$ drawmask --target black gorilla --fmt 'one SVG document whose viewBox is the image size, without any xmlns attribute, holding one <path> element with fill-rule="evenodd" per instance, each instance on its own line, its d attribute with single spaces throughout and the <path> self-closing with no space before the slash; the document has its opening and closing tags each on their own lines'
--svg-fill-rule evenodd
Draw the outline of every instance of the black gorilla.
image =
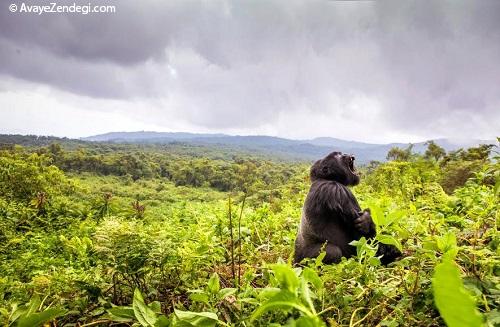
<svg viewBox="0 0 500 327">
<path fill-rule="evenodd" d="M 356 248 L 348 244 L 354 240 L 359 240 L 363 235 L 368 239 L 376 236 L 376 229 L 371 217 L 369 209 L 361 210 L 356 199 L 347 186 L 353 186 L 359 184 L 359 177 L 355 171 L 354 162 L 355 157 L 338 152 L 334 152 L 315 162 L 310 170 L 311 186 L 304 205 L 300 228 L 295 243 L 295 253 L 294 262 L 299 263 L 302 259 L 317 257 L 323 249 L 326 253 L 323 263 L 338 263 L 342 257 L 348 258 L 356 254 Z M 381 262 L 385 265 L 392 262 L 401 255 L 400 251 L 392 245 L 379 244 L 378 256 L 382 255 Z"/>
</svg>

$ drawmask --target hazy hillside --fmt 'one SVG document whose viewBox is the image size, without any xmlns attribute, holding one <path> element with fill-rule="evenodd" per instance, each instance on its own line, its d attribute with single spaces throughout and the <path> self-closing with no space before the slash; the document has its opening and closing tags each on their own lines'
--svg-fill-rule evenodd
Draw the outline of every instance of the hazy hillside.
<svg viewBox="0 0 500 327">
<path fill-rule="evenodd" d="M 165 144 L 177 142 L 200 145 L 222 145 L 248 151 L 272 154 L 282 157 L 295 159 L 312 160 L 319 158 L 330 152 L 335 150 L 354 154 L 359 163 L 366 163 L 372 160 L 384 161 L 388 150 L 394 146 L 407 147 L 408 143 L 376 144 L 345 140 L 327 137 L 321 137 L 308 140 L 297 140 L 268 136 L 236 136 L 221 134 L 170 133 L 154 132 L 113 132 L 84 138 L 81 140 L 90 141 L 125 143 L 144 143 Z M 485 143 L 496 143 L 493 141 L 470 140 L 462 141 L 454 141 L 447 139 L 439 139 L 434 141 L 448 151 Z M 414 144 L 414 151 L 421 153 L 427 148 L 424 142 Z"/>
</svg>

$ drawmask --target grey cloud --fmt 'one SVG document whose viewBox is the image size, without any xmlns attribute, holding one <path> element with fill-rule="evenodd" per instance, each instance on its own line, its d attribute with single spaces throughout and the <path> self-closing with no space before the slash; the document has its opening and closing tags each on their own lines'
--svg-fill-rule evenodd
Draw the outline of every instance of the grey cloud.
<svg viewBox="0 0 500 327">
<path fill-rule="evenodd" d="M 131 7 L 132 1 L 101 1 L 91 3 L 97 5 L 106 5 L 113 4 L 117 6 L 117 13 L 80 15 L 76 14 L 46 14 L 40 15 L 20 13 L 10 13 L 5 5 L 0 12 L 0 36 L 14 41 L 20 45 L 31 46 L 35 45 L 60 57 L 71 57 L 82 60 L 93 61 L 109 61 L 121 64 L 132 64 L 140 62 L 152 57 L 160 57 L 164 49 L 168 43 L 169 33 L 168 19 L 164 19 L 159 13 L 163 12 L 158 6 L 159 2 L 151 2 L 149 6 L 141 6 Z M 16 1 L 19 9 L 22 2 L 30 5 L 37 4 L 49 4 L 40 1 Z M 57 2 L 62 5 L 74 3 L 73 1 L 66 0 Z M 87 2 L 81 1 L 84 6 Z M 163 25 L 163 30 L 159 28 Z"/>
<path fill-rule="evenodd" d="M 477 127 L 493 131 L 500 123 L 498 108 L 500 101 L 500 1 L 383 1 L 371 2 L 299 1 L 142 1 L 102 1 L 92 3 L 117 5 L 117 14 L 71 15 L 23 15 L 10 13 L 4 8 L 0 9 L 0 73 L 22 79 L 50 85 L 73 93 L 99 98 L 130 98 L 159 99 L 190 123 L 211 128 L 256 127 L 306 108 L 314 115 L 326 111 L 347 111 L 354 93 L 378 100 L 381 106 L 381 119 L 395 129 L 425 134 L 458 135 L 464 131 L 459 122 L 474 114 L 475 125 L 469 125 L 471 135 Z M 169 117 L 158 115 L 144 119 L 168 122 Z M 455 123 L 451 126 L 445 125 L 446 118 Z M 333 109 L 332 98 L 339 101 Z"/>
</svg>

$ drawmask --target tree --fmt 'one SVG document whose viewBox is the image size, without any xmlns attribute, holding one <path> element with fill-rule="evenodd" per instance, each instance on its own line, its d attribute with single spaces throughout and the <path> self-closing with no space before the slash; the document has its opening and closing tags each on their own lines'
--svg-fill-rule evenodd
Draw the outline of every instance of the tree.
<svg viewBox="0 0 500 327">
<path fill-rule="evenodd" d="M 386 159 L 390 161 L 410 161 L 412 154 L 413 144 L 410 144 L 406 149 L 395 147 L 391 148 L 387 154 Z"/>
<path fill-rule="evenodd" d="M 424 154 L 425 159 L 429 159 L 433 158 L 436 161 L 438 161 L 446 155 L 446 153 L 445 149 L 436 144 L 435 142 L 431 140 L 425 143 L 427 145 L 427 149 Z"/>
<path fill-rule="evenodd" d="M 492 144 L 482 144 L 477 147 L 473 147 L 468 149 L 463 153 L 462 158 L 464 160 L 470 161 L 475 160 L 479 160 L 484 161 L 488 159 L 492 149 L 495 146 Z"/>
</svg>

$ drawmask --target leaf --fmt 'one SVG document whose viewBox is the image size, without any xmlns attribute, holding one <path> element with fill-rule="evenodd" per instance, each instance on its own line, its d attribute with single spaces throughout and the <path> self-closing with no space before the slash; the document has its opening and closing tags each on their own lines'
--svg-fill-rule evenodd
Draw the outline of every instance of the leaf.
<svg viewBox="0 0 500 327">
<path fill-rule="evenodd" d="M 315 314 L 315 308 L 312 299 L 316 297 L 314 293 L 310 291 L 309 286 L 310 282 L 317 290 L 321 290 L 323 285 L 321 280 L 317 274 L 316 271 L 308 267 L 302 272 L 301 285 L 301 295 L 304 300 L 308 305 L 310 310 Z"/>
<path fill-rule="evenodd" d="M 218 320 L 217 314 L 210 312 L 199 312 L 183 311 L 174 309 L 174 313 L 176 317 L 179 321 L 174 326 L 191 326 L 210 327 L 214 326 Z"/>
<path fill-rule="evenodd" d="M 41 303 L 41 301 L 38 295 L 34 295 L 27 304 L 26 307 L 27 307 L 27 311 L 25 313 L 26 316 L 28 316 L 35 313 L 39 310 Z"/>
<path fill-rule="evenodd" d="M 432 285 L 435 303 L 443 319 L 449 327 L 458 327 L 467 326 L 469 327 L 482 326 L 482 317 L 476 308 L 474 299 L 464 288 L 457 265 L 451 259 L 447 258 L 441 263 L 436 266 L 432 280 Z"/>
<path fill-rule="evenodd" d="M 370 206 L 370 214 L 374 223 L 377 225 L 375 226 L 381 226 L 381 225 L 384 221 L 384 215 L 383 211 L 379 206 L 372 203 Z"/>
<path fill-rule="evenodd" d="M 458 248 L 455 233 L 451 232 L 446 233 L 446 234 L 436 238 L 437 247 L 438 247 L 440 251 L 449 256 L 451 257 L 449 258 L 454 258 L 458 252 Z"/>
<path fill-rule="evenodd" d="M 189 295 L 189 298 L 193 301 L 202 303 L 209 304 L 209 296 L 205 293 L 199 292 L 201 293 L 193 293 Z"/>
<path fill-rule="evenodd" d="M 210 293 L 215 294 L 216 294 L 219 292 L 220 288 L 220 282 L 219 277 L 217 273 L 213 273 L 210 279 L 209 279 L 207 287 Z"/>
<path fill-rule="evenodd" d="M 139 289 L 135 289 L 132 307 L 136 318 L 141 325 L 145 327 L 154 327 L 157 319 L 157 315 L 145 304 L 141 293 Z"/>
<path fill-rule="evenodd" d="M 391 235 L 378 234 L 375 239 L 384 244 L 391 245 L 395 246 L 399 251 L 402 251 L 402 246 L 400 242 Z"/>
<path fill-rule="evenodd" d="M 397 221 L 398 221 L 404 216 L 405 212 L 406 211 L 400 210 L 396 210 L 391 212 L 386 216 L 384 217 L 380 223 L 381 226 L 388 226 Z"/>
<path fill-rule="evenodd" d="M 170 320 L 166 317 L 162 315 L 163 316 L 159 316 L 155 324 L 155 327 L 166 327 L 170 326 Z"/>
<path fill-rule="evenodd" d="M 326 251 L 321 251 L 321 252 L 315 260 L 315 265 L 316 267 L 320 267 L 323 266 L 323 260 L 326 255 Z"/>
<path fill-rule="evenodd" d="M 300 294 L 302 298 L 307 304 L 309 308 L 314 314 L 316 313 L 315 310 L 314 305 L 312 301 L 311 294 L 308 283 L 303 278 L 301 281 L 301 292 Z"/>
<path fill-rule="evenodd" d="M 258 298 L 261 302 L 269 299 L 273 297 L 277 294 L 281 292 L 281 289 L 277 288 L 269 287 L 265 287 L 267 288 L 262 289 L 258 295 Z"/>
<path fill-rule="evenodd" d="M 377 257 L 370 257 L 368 260 L 369 265 L 376 267 L 380 266 L 381 264 L 381 262 L 379 258 Z"/>
<path fill-rule="evenodd" d="M 287 311 L 294 308 L 304 313 L 309 316 L 313 315 L 299 300 L 295 294 L 287 290 L 282 290 L 271 298 L 265 302 L 258 308 L 254 312 L 251 317 L 251 321 L 255 320 L 263 314 L 268 311 L 280 309 L 279 310 Z"/>
<path fill-rule="evenodd" d="M 154 301 L 150 303 L 149 302 L 148 307 L 154 312 L 159 314 L 163 313 L 161 311 L 161 303 L 158 301 Z"/>
<path fill-rule="evenodd" d="M 488 323 L 493 326 L 497 326 L 500 325 L 500 311 L 496 309 L 494 309 L 489 312 L 485 313 Z"/>
<path fill-rule="evenodd" d="M 225 288 L 223 289 L 222 289 L 218 292 L 217 297 L 220 301 L 221 300 L 229 296 L 234 295 L 237 291 L 237 289 L 235 288 Z"/>
<path fill-rule="evenodd" d="M 364 236 L 357 240 L 353 240 L 348 244 L 356 247 L 356 251 L 358 258 L 362 257 L 364 253 L 368 252 L 366 251 L 375 252 L 373 248 L 369 245 L 365 237 Z"/>
<path fill-rule="evenodd" d="M 291 292 L 296 292 L 297 289 L 300 283 L 299 279 L 296 274 L 294 270 L 289 266 L 285 264 L 275 264 L 270 266 L 276 278 L 280 285 L 280 289 L 285 289 Z"/>
<path fill-rule="evenodd" d="M 56 318 L 65 314 L 66 310 L 55 308 L 50 308 L 38 313 L 34 313 L 27 315 L 23 317 L 18 320 L 17 327 L 34 327 L 41 326 L 43 323 L 48 322 Z"/>
<path fill-rule="evenodd" d="M 135 320 L 135 316 L 133 308 L 131 307 L 119 306 L 108 309 L 107 311 L 110 316 L 111 320 L 118 322 L 128 322 L 133 321 Z"/>
<path fill-rule="evenodd" d="M 9 319 L 9 321 L 13 322 L 15 321 L 25 313 L 27 309 L 22 306 L 18 307 L 18 306 L 15 302 L 12 306 L 12 310 Z"/>
<path fill-rule="evenodd" d="M 320 318 L 316 317 L 301 316 L 295 323 L 295 325 L 298 327 L 323 327 L 326 325 L 325 324 Z"/>
<path fill-rule="evenodd" d="M 315 270 L 311 268 L 307 267 L 303 270 L 302 274 L 303 278 L 307 281 L 311 283 L 317 290 L 321 290 L 323 287 L 323 283 L 321 279 L 318 275 L 316 270 Z"/>
</svg>

